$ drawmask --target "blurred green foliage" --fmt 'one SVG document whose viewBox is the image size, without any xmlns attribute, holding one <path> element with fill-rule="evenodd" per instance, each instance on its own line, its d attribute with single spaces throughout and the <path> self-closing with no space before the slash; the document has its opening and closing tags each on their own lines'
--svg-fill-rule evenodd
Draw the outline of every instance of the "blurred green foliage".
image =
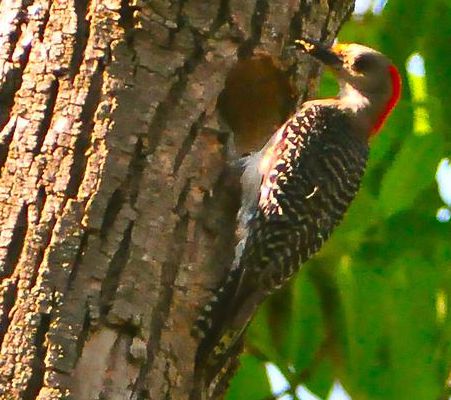
<svg viewBox="0 0 451 400">
<path fill-rule="evenodd" d="M 295 387 L 303 385 L 320 398 L 325 400 L 335 380 L 339 380 L 353 400 L 446 400 L 450 399 L 451 339 L 450 297 L 451 291 L 451 223 L 439 222 L 436 217 L 437 209 L 443 206 L 434 177 L 439 160 L 451 155 L 451 118 L 450 105 L 451 75 L 451 0 L 389 0 L 382 13 L 377 16 L 370 11 L 347 22 L 339 36 L 340 41 L 361 43 L 375 48 L 388 55 L 399 68 L 403 76 L 403 93 L 402 100 L 378 137 L 373 140 L 369 166 L 360 192 L 342 224 L 317 256 L 306 265 L 286 290 L 274 296 L 263 306 L 249 330 L 247 341 L 247 352 L 242 358 L 242 366 L 232 384 L 227 400 L 241 399 L 260 400 L 272 398 L 264 364 L 269 361 L 278 367 L 292 387 L 287 392 L 296 398 Z M 409 74 L 406 67 L 410 57 L 417 53 L 424 59 L 425 76 Z M 321 94 L 328 95 L 337 93 L 334 78 L 326 74 L 322 81 Z"/>
</svg>

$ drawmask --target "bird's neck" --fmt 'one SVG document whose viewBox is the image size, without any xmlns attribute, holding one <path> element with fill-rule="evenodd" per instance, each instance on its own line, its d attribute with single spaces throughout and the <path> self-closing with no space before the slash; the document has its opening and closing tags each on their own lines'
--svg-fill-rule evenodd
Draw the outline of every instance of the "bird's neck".
<svg viewBox="0 0 451 400">
<path fill-rule="evenodd" d="M 347 83 L 345 83 L 340 85 L 340 91 L 338 96 L 342 104 L 347 108 L 351 110 L 356 113 L 366 109 L 370 106 L 370 102 L 367 96 Z"/>
<path fill-rule="evenodd" d="M 338 97 L 341 105 L 346 112 L 352 113 L 358 126 L 360 132 L 364 133 L 364 135 L 370 136 L 374 130 L 378 122 L 388 100 L 386 95 L 383 93 L 377 94 L 373 93 L 369 94 L 359 90 L 347 83 L 340 85 L 340 91 Z"/>
</svg>

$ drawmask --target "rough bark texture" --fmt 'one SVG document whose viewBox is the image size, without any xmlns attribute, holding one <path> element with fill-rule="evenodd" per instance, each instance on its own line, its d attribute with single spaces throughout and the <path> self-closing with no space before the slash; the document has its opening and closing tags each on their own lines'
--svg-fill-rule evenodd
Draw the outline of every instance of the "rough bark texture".
<svg viewBox="0 0 451 400">
<path fill-rule="evenodd" d="M 331 41 L 352 8 L 352 0 L 209 0 L 131 0 L 5 0 L 0 3 L 0 327 L 0 398 L 5 399 L 188 399 L 193 386 L 193 364 L 197 341 L 189 334 L 198 311 L 227 268 L 233 255 L 235 218 L 239 195 L 233 173 L 225 171 L 226 159 L 233 151 L 229 126 L 233 128 L 239 153 L 256 149 L 291 110 L 296 99 L 307 96 L 306 83 L 311 90 L 319 69 L 309 61 L 285 50 L 300 35 Z"/>
</svg>

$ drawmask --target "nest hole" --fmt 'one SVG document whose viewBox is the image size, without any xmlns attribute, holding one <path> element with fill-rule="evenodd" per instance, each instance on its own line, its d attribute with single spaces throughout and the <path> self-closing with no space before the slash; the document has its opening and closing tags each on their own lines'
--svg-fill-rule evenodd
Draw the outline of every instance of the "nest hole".
<svg viewBox="0 0 451 400">
<path fill-rule="evenodd" d="M 259 150 L 274 132 L 286 119 L 293 109 L 295 103 L 294 92 L 287 73 L 276 67 L 271 57 L 260 56 L 248 59 L 239 60 L 229 73 L 226 79 L 225 87 L 219 99 L 218 105 L 221 116 L 228 124 L 234 133 L 235 144 L 238 154 L 243 154 Z"/>
</svg>

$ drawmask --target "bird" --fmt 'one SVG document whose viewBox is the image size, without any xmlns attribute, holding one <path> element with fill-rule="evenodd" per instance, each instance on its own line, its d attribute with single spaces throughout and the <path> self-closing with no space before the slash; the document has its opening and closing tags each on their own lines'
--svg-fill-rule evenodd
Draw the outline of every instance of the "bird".
<svg viewBox="0 0 451 400">
<path fill-rule="evenodd" d="M 401 78 L 398 70 L 386 55 L 364 45 L 353 43 L 337 43 L 329 47 L 315 40 L 303 38 L 295 41 L 295 48 L 319 61 L 333 72 L 339 84 L 339 92 L 336 97 L 310 100 L 303 103 L 273 135 L 260 151 L 252 153 L 241 160 L 242 167 L 241 184 L 242 192 L 241 207 L 238 213 L 238 222 L 241 239 L 236 248 L 234 261 L 224 280 L 202 310 L 196 323 L 196 335 L 200 340 L 196 358 L 196 366 L 204 371 L 204 384 L 208 386 L 229 358 L 239 351 L 244 333 L 259 305 L 271 294 L 286 283 L 321 247 L 341 220 L 357 193 L 366 168 L 370 139 L 379 133 L 385 121 L 398 102 L 401 92 Z"/>
</svg>

